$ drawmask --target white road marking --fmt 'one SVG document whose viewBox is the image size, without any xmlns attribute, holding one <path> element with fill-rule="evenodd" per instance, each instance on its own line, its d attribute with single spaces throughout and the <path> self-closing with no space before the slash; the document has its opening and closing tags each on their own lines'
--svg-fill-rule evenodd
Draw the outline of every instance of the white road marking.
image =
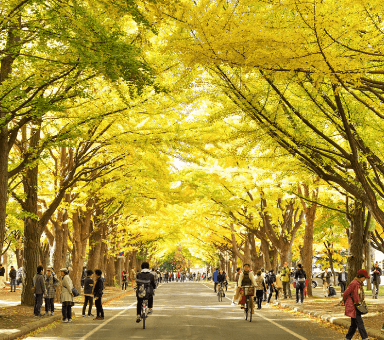
<svg viewBox="0 0 384 340">
<path fill-rule="evenodd" d="M 289 329 L 262 315 L 258 313 L 254 313 L 254 314 L 278 327 L 283 330 L 301 340 L 308 340 L 308 339 L 296 333 Z M 229 301 L 233 301 L 231 299 L 226 296 L 225 298 L 229 300 Z M 204 284 L 203 285 L 210 289 L 212 289 L 212 288 Z"/>
</svg>

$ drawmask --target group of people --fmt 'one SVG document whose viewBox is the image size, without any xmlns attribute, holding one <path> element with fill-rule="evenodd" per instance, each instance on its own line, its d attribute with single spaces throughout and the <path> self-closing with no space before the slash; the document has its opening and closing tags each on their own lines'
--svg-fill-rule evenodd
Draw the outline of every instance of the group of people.
<svg viewBox="0 0 384 340">
<path fill-rule="evenodd" d="M 33 279 L 32 291 L 35 297 L 34 310 L 35 317 L 42 317 L 45 315 L 54 315 L 54 301 L 56 293 L 56 289 L 61 285 L 60 301 L 62 305 L 62 322 L 72 322 L 72 307 L 74 304 L 74 297 L 78 294 L 69 275 L 69 268 L 64 268 L 60 269 L 60 280 L 56 275 L 52 267 L 48 267 L 45 274 L 42 266 L 37 266 L 37 272 Z M 86 271 L 87 276 L 84 281 L 84 303 L 82 313 L 83 317 L 87 316 L 85 313 L 87 305 L 89 305 L 88 312 L 88 316 L 93 317 L 91 312 L 94 299 L 97 312 L 97 316 L 93 320 L 104 320 L 104 313 L 102 305 L 102 299 L 104 287 L 104 283 L 102 277 L 102 270 L 96 269 L 94 273 L 91 269 Z M 45 303 L 45 313 L 41 315 L 41 309 L 43 302 L 43 298 Z"/>
</svg>

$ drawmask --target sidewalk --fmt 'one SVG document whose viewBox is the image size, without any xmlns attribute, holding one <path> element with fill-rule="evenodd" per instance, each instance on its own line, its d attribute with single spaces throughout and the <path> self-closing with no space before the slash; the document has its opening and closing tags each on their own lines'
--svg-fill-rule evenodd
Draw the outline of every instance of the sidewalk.
<svg viewBox="0 0 384 340">
<path fill-rule="evenodd" d="M 15 293 L 11 292 L 7 285 L 7 289 L 0 289 L 0 340 L 7 340 L 16 339 L 37 329 L 48 325 L 54 322 L 62 319 L 60 303 L 55 303 L 55 316 L 46 316 L 42 318 L 36 318 L 33 314 L 33 306 L 20 306 L 21 296 L 21 287 L 18 287 Z M 105 287 L 103 298 L 103 305 L 107 305 L 109 301 L 120 298 L 126 294 L 132 294 L 133 290 L 130 286 L 124 293 L 120 287 Z M 84 298 L 82 294 L 80 296 L 75 298 L 75 304 L 73 312 L 73 317 L 81 316 L 80 306 L 81 308 Z M 42 309 L 42 313 L 44 313 L 44 303 Z"/>
</svg>

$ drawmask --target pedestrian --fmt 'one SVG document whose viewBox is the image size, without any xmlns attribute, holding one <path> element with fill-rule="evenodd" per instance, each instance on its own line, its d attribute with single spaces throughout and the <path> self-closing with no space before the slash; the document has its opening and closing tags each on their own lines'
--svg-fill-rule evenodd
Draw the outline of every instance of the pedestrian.
<svg viewBox="0 0 384 340">
<path fill-rule="evenodd" d="M 10 281 L 10 287 L 12 293 L 12 291 L 15 292 L 16 290 L 16 275 L 17 273 L 13 266 L 12 265 L 9 273 Z M 13 287 L 13 291 L 12 289 Z"/>
<path fill-rule="evenodd" d="M 343 268 L 342 266 L 341 271 L 338 276 L 338 280 L 341 290 L 341 294 L 342 296 L 346 288 L 346 284 L 348 276 L 348 273 L 346 272 L 344 266 Z"/>
<path fill-rule="evenodd" d="M 131 285 L 133 289 L 135 286 L 136 273 L 136 269 L 134 266 L 130 271 L 130 275 Z"/>
<path fill-rule="evenodd" d="M 215 271 L 213 274 L 214 287 L 214 291 L 216 294 L 217 290 L 217 277 L 219 273 L 219 271 L 217 267 Z"/>
<path fill-rule="evenodd" d="M 41 308 L 43 301 L 43 295 L 46 294 L 46 289 L 43 274 L 43 268 L 40 264 L 37 268 L 37 275 L 36 273 L 33 279 L 33 283 L 35 299 L 34 306 L 34 316 L 38 317 L 42 317 L 41 312 Z"/>
<path fill-rule="evenodd" d="M 72 322 L 72 307 L 74 304 L 74 297 L 72 293 L 73 285 L 71 278 L 69 276 L 69 272 L 67 268 L 64 268 L 60 269 L 62 281 L 61 304 L 62 302 L 62 322 L 66 323 L 71 322 Z"/>
<path fill-rule="evenodd" d="M 239 299 L 240 287 L 238 285 L 239 276 L 241 271 L 241 269 L 239 266 L 236 270 L 235 281 L 235 292 L 232 301 L 232 305 L 236 305 L 236 301 L 237 303 Z"/>
<path fill-rule="evenodd" d="M 270 303 L 271 298 L 274 292 L 276 292 L 275 284 L 276 282 L 276 276 L 273 271 L 273 269 L 271 269 L 267 274 L 265 277 L 265 281 L 267 286 L 268 297 L 266 306 L 267 304 L 267 307 Z"/>
<path fill-rule="evenodd" d="M 127 287 L 127 274 L 124 270 L 122 273 L 122 290 L 126 291 Z"/>
<path fill-rule="evenodd" d="M 304 298 L 304 292 L 305 284 L 307 277 L 305 272 L 303 269 L 301 264 L 297 264 L 297 269 L 295 273 L 296 289 L 296 303 L 299 303 L 299 294 L 300 296 L 300 303 L 303 304 Z"/>
<path fill-rule="evenodd" d="M 86 310 L 87 304 L 89 304 L 88 311 L 88 317 L 93 317 L 92 313 L 91 313 L 93 305 L 93 292 L 94 280 L 92 279 L 93 271 L 89 269 L 89 270 L 86 271 L 86 277 L 84 280 L 84 302 L 82 312 L 82 316 L 85 317 L 86 315 Z"/>
<path fill-rule="evenodd" d="M 276 292 L 276 301 L 278 300 L 281 295 L 282 288 L 281 271 L 278 271 L 277 275 L 276 276 L 276 282 L 275 286 Z"/>
<path fill-rule="evenodd" d="M 6 288 L 5 281 L 5 269 L 1 263 L 0 265 L 0 288 Z"/>
<path fill-rule="evenodd" d="M 55 277 L 53 276 L 51 267 L 47 267 L 46 275 L 44 275 L 44 279 L 46 288 L 46 294 L 44 295 L 45 305 L 45 314 L 43 315 L 49 315 L 49 311 L 53 317 L 54 313 L 54 300 L 56 291 L 56 287 L 60 284 L 59 280 Z"/>
<path fill-rule="evenodd" d="M 263 293 L 263 300 L 264 302 L 267 301 L 267 287 L 266 289 L 267 285 L 265 283 L 264 286 L 265 287 Z M 262 271 L 261 275 L 264 281 L 265 281 L 265 275 L 266 277 L 265 269 L 263 268 L 261 268 L 261 273 Z"/>
<path fill-rule="evenodd" d="M 372 298 L 374 299 L 378 299 L 379 290 L 381 281 L 382 270 L 381 269 L 378 265 L 378 262 L 376 261 L 372 269 L 372 274 L 371 272 L 372 278 L 371 277 L 372 287 Z"/>
<path fill-rule="evenodd" d="M 255 288 L 256 290 L 256 297 L 257 309 L 261 309 L 262 302 L 263 298 L 264 290 L 268 289 L 265 286 L 265 280 L 263 279 L 261 270 L 258 270 L 256 274 L 255 280 L 256 282 Z"/>
<path fill-rule="evenodd" d="M 100 269 L 96 269 L 95 272 L 96 278 L 96 282 L 94 286 L 93 293 L 95 300 L 95 304 L 97 312 L 97 317 L 93 320 L 103 320 L 104 318 L 104 313 L 102 305 L 102 300 L 104 285 L 103 281 L 101 277 L 102 276 L 102 272 Z"/>
<path fill-rule="evenodd" d="M 136 280 L 138 289 L 136 290 L 137 304 L 137 316 L 136 321 L 138 324 L 141 320 L 141 311 L 143 300 L 148 300 L 148 314 L 151 314 L 153 311 L 153 301 L 154 289 L 156 289 L 156 285 L 154 275 L 149 271 L 149 262 L 143 262 L 141 266 L 142 269 L 140 273 L 138 273 Z"/>
<path fill-rule="evenodd" d="M 157 287 L 158 278 L 157 273 L 155 269 L 156 268 L 152 268 L 151 274 L 154 276 L 156 287 Z"/>
<path fill-rule="evenodd" d="M 329 285 L 330 287 L 330 280 L 332 275 L 329 271 L 328 273 L 328 268 L 325 268 L 323 273 L 321 274 L 321 278 L 323 282 L 323 291 L 324 297 L 328 297 L 329 294 L 328 289 Z"/>
<path fill-rule="evenodd" d="M 287 264 L 287 262 L 285 262 L 284 265 L 283 270 L 282 268 L 281 278 L 283 289 L 284 299 L 287 299 L 287 295 L 290 298 L 292 298 L 290 286 L 291 271 Z"/>
<path fill-rule="evenodd" d="M 369 340 L 360 311 L 355 306 L 364 302 L 365 297 L 363 288 L 365 279 L 369 279 L 370 278 L 367 271 L 363 269 L 358 270 L 356 278 L 349 284 L 343 295 L 343 303 L 345 306 L 345 315 L 351 317 L 351 324 L 347 334 L 344 340 L 351 340 L 353 337 L 358 328 L 362 340 Z"/>
</svg>

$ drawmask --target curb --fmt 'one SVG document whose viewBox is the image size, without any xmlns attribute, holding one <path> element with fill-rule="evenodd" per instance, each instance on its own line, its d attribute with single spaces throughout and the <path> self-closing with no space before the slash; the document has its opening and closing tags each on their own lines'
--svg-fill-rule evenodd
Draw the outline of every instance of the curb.
<svg viewBox="0 0 384 340">
<path fill-rule="evenodd" d="M 18 332 L 10 334 L 0 335 L 0 340 L 14 340 L 19 338 L 38 329 L 39 328 L 47 326 L 53 323 L 62 319 L 62 317 L 61 313 L 51 317 L 43 318 L 43 319 L 33 322 L 32 322 L 25 326 L 20 327 Z M 132 289 L 129 290 L 123 293 L 117 293 L 107 298 L 107 299 L 103 300 L 103 304 L 106 303 L 111 300 L 127 294 L 132 291 L 134 290 Z"/>
<path fill-rule="evenodd" d="M 348 317 L 347 319 L 338 317 L 334 317 L 330 314 L 325 314 L 322 312 L 317 312 L 307 311 L 302 307 L 293 307 L 290 305 L 284 303 L 278 302 L 277 305 L 306 314 L 310 316 L 313 316 L 321 319 L 332 324 L 346 328 L 348 330 L 350 326 L 350 318 Z M 378 340 L 384 340 L 384 333 L 383 333 L 379 330 L 368 327 L 365 327 L 366 330 L 369 337 L 370 336 L 375 338 Z"/>
</svg>

